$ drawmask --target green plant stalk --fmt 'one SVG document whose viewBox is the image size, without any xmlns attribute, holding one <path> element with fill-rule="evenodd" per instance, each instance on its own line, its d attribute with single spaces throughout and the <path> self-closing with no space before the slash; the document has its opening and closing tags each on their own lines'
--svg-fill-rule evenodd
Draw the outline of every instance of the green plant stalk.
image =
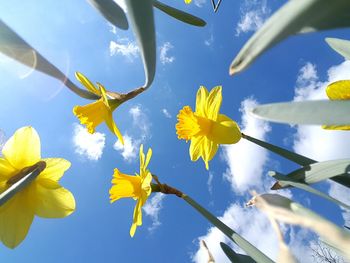
<svg viewBox="0 0 350 263">
<path fill-rule="evenodd" d="M 230 228 L 216 217 L 203 207 L 190 197 L 188 195 L 184 194 L 180 191 L 166 184 L 160 184 L 157 178 L 156 180 L 158 184 L 151 184 L 152 192 L 160 192 L 166 194 L 173 194 L 181 198 L 185 201 L 192 207 L 199 212 L 199 213 L 216 227 L 231 240 L 237 244 L 240 247 L 252 258 L 258 263 L 273 263 L 273 261 L 258 249 L 237 233 Z"/>
<path fill-rule="evenodd" d="M 252 137 L 242 133 L 242 138 L 246 139 L 258 145 L 275 153 L 283 157 L 300 165 L 303 166 L 309 165 L 318 162 L 314 160 L 298 154 L 288 150 L 282 148 L 271 144 Z"/>
<path fill-rule="evenodd" d="M 285 158 L 302 166 L 307 166 L 312 164 L 317 163 L 317 161 L 296 153 L 285 149 L 266 142 L 265 142 L 242 133 L 242 138 L 247 139 L 247 140 L 256 144 L 281 156 Z M 329 178 L 329 179 L 334 181 L 345 186 L 346 187 L 350 187 L 349 181 L 347 177 L 341 176 L 334 176 L 336 177 Z"/>
<path fill-rule="evenodd" d="M 6 182 L 11 185 L 10 186 L 9 188 L 0 194 L 0 207 L 3 205 L 26 186 L 34 180 L 46 167 L 46 163 L 43 161 L 39 161 L 39 162 L 32 166 L 22 169 L 18 174 L 14 176 Z"/>
</svg>

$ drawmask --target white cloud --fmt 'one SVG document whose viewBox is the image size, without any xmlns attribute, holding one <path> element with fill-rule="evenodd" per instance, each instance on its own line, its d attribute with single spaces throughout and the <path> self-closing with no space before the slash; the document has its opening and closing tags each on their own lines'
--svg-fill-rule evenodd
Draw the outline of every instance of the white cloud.
<svg viewBox="0 0 350 263">
<path fill-rule="evenodd" d="M 270 14 L 271 10 L 267 7 L 267 1 L 265 0 L 260 1 L 258 0 L 245 0 L 243 4 L 240 9 L 241 9 L 241 18 L 236 27 L 236 36 L 239 36 L 241 32 L 245 33 L 251 31 L 255 31 L 261 27 Z"/>
<path fill-rule="evenodd" d="M 206 0 L 194 0 L 194 4 L 198 7 L 203 7 L 204 5 L 205 3 L 206 5 Z"/>
<path fill-rule="evenodd" d="M 131 137 L 127 134 L 125 134 L 123 135 L 124 143 L 124 147 L 118 139 L 113 146 L 115 150 L 119 151 L 125 161 L 130 162 L 138 157 L 139 148 L 141 143 L 141 140 L 136 140 Z"/>
<path fill-rule="evenodd" d="M 141 130 L 141 135 L 142 139 L 145 139 L 150 136 L 150 128 L 151 124 L 148 117 L 145 113 L 145 109 L 143 109 L 141 105 L 135 105 L 137 106 L 133 106 L 129 111 L 130 115 L 131 114 L 133 121 L 133 125 L 137 127 Z"/>
<path fill-rule="evenodd" d="M 137 159 L 140 145 L 147 139 L 151 137 L 150 131 L 151 123 L 148 117 L 145 113 L 145 109 L 140 105 L 137 105 L 130 108 L 129 113 L 131 115 L 133 127 L 132 128 L 132 135 L 126 132 L 123 136 L 124 140 L 124 147 L 118 139 L 114 145 L 114 149 L 118 151 L 122 156 L 125 161 L 129 162 L 133 161 Z"/>
<path fill-rule="evenodd" d="M 160 60 L 163 65 L 165 64 L 169 64 L 173 62 L 174 62 L 175 58 L 174 56 L 169 56 L 168 54 L 169 50 L 174 48 L 174 46 L 169 42 L 165 42 L 160 48 Z"/>
<path fill-rule="evenodd" d="M 109 49 L 110 51 L 110 56 L 119 55 L 121 55 L 125 57 L 128 61 L 133 62 L 135 58 L 139 57 L 139 49 L 136 43 L 137 42 L 131 41 L 127 38 L 120 38 L 116 41 L 118 41 L 118 43 L 114 41 L 110 41 Z"/>
<path fill-rule="evenodd" d="M 346 131 L 337 131 L 325 130 L 318 126 L 313 126 L 301 125 L 296 127 L 296 132 L 294 136 L 294 143 L 293 147 L 295 151 L 306 156 L 314 159 L 318 161 L 323 161 L 335 159 L 350 158 L 350 133 Z M 346 79 L 350 79 L 350 61 L 346 61 L 338 65 L 331 67 L 328 71 L 328 79 L 324 82 L 320 81 L 314 66 L 312 67 L 315 69 L 311 69 L 310 63 L 307 63 L 300 71 L 295 92 L 295 100 L 303 100 L 326 99 L 325 89 L 328 84 L 338 80 Z M 339 184 L 332 182 L 328 193 L 345 203 L 350 204 L 349 191 Z M 345 221 L 350 222 L 350 213 L 343 212 L 343 217 Z M 306 76 L 311 76 L 308 81 Z"/>
<path fill-rule="evenodd" d="M 254 245 L 258 247 L 262 251 L 272 258 L 276 258 L 278 250 L 278 241 L 274 230 L 271 225 L 269 220 L 265 215 L 254 208 L 249 208 L 236 204 L 232 204 L 219 219 Z M 209 229 L 207 234 L 198 238 L 198 240 L 205 240 L 216 262 L 230 262 L 222 251 L 219 243 L 223 242 L 233 247 L 236 252 L 245 254 L 244 252 L 230 241 L 221 231 L 214 227 Z M 201 246 L 192 259 L 193 261 L 198 263 L 205 262 L 208 258 L 207 251 Z"/>
<path fill-rule="evenodd" d="M 157 193 L 150 199 L 149 199 L 143 207 L 143 211 L 144 211 L 146 215 L 150 216 L 152 220 L 152 225 L 147 229 L 151 232 L 161 225 L 161 223 L 159 220 L 159 213 L 162 208 L 162 202 L 165 196 L 165 195 L 161 193 Z"/>
<path fill-rule="evenodd" d="M 127 6 L 125 0 L 114 0 L 123 10 L 126 14 L 127 12 Z"/>
<path fill-rule="evenodd" d="M 259 146 L 244 139 L 242 139 L 237 144 L 226 146 L 224 148 L 224 158 L 228 165 L 228 168 L 225 174 L 225 178 L 230 182 L 233 190 L 237 190 L 239 192 L 243 192 L 247 190 L 251 187 L 261 187 L 261 178 L 263 174 L 263 168 L 268 159 L 268 155 L 267 150 Z M 257 103 L 253 98 L 248 98 L 242 102 L 240 111 L 242 112 L 242 125 L 241 123 L 242 132 L 252 137 L 262 140 L 266 139 L 266 135 L 270 130 L 270 126 L 264 121 L 255 118 L 249 115 L 249 110 L 257 105 Z"/>
<path fill-rule="evenodd" d="M 86 128 L 81 125 L 75 123 L 74 126 L 73 143 L 76 154 L 77 153 L 81 156 L 85 157 L 90 160 L 96 161 L 101 158 L 105 144 L 105 134 L 97 132 L 93 134 L 88 133 L 86 129 Z"/>
<path fill-rule="evenodd" d="M 166 118 L 172 118 L 171 114 L 169 113 L 167 109 L 163 108 L 162 111 L 162 112 Z"/>
<path fill-rule="evenodd" d="M 213 33 L 211 33 L 209 38 L 208 39 L 204 41 L 204 44 L 207 46 L 211 46 L 212 45 L 214 41 L 214 37 Z"/>
<path fill-rule="evenodd" d="M 212 184 L 214 174 L 211 172 L 208 173 L 208 177 L 207 184 L 209 193 L 212 194 L 212 187 L 213 189 Z"/>
</svg>

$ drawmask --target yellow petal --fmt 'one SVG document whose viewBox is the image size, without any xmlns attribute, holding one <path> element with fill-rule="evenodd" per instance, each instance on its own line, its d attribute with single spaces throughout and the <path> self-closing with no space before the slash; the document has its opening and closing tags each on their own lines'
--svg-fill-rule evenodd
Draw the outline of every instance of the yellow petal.
<svg viewBox="0 0 350 263">
<path fill-rule="evenodd" d="M 146 157 L 145 166 L 144 164 L 145 169 L 146 169 L 150 161 L 152 154 L 152 149 L 150 148 L 149 147 Z"/>
<path fill-rule="evenodd" d="M 350 130 L 350 126 L 348 125 L 323 125 L 322 128 L 328 130 Z"/>
<path fill-rule="evenodd" d="M 108 108 L 109 107 L 110 107 L 107 96 L 106 91 L 104 87 L 104 86 L 99 83 L 97 83 L 98 86 L 100 90 L 102 100 Z"/>
<path fill-rule="evenodd" d="M 189 152 L 191 160 L 192 161 L 197 161 L 201 154 L 201 144 L 202 144 L 204 140 L 204 136 L 196 136 L 191 139 L 190 149 L 189 147 Z"/>
<path fill-rule="evenodd" d="M 113 186 L 111 188 L 109 192 L 110 194 L 110 198 L 111 202 L 113 202 L 121 198 L 125 198 L 129 197 L 136 198 L 140 197 L 141 193 L 141 178 L 138 176 L 134 176 L 128 175 L 121 173 L 118 169 L 114 169 L 114 173 L 112 181 Z"/>
<path fill-rule="evenodd" d="M 217 120 L 218 116 L 222 101 L 222 88 L 221 86 L 217 86 L 210 91 L 207 101 L 206 107 L 207 117 L 212 120 Z"/>
<path fill-rule="evenodd" d="M 237 123 L 228 117 L 222 114 L 219 114 L 218 121 L 213 122 L 210 134 L 208 134 L 208 138 L 218 144 L 233 144 L 238 142 L 241 138 L 241 132 Z"/>
<path fill-rule="evenodd" d="M 139 198 L 134 209 L 133 220 L 133 222 L 130 231 L 130 236 L 133 237 L 135 233 L 136 229 L 137 226 L 141 226 L 142 224 L 142 213 L 141 209 L 142 205 L 141 206 L 141 201 Z"/>
<path fill-rule="evenodd" d="M 215 155 L 218 149 L 218 144 L 212 141 L 205 137 L 204 138 L 202 145 L 201 143 L 202 151 L 202 158 L 205 163 L 207 171 L 208 169 L 209 171 L 209 162 Z"/>
<path fill-rule="evenodd" d="M 334 82 L 327 86 L 326 91 L 327 96 L 332 100 L 346 100 L 350 99 L 350 80 L 342 80 Z"/>
<path fill-rule="evenodd" d="M 123 145 L 124 145 L 124 141 L 121 133 L 115 123 L 113 119 L 112 112 L 108 112 L 108 113 L 105 120 L 107 125 L 111 132 L 115 134 L 122 144 Z"/>
<path fill-rule="evenodd" d="M 144 165 L 145 157 L 143 150 L 143 144 L 141 144 L 140 147 L 139 151 L 140 163 L 140 174 L 141 172 L 141 167 L 145 166 Z"/>
<path fill-rule="evenodd" d="M 14 248 L 20 244 L 24 239 L 28 232 L 34 217 L 34 213 L 32 205 L 30 207 L 27 191 L 23 190 L 11 199 L 0 208 L 0 238 L 4 245 L 10 248 Z"/>
<path fill-rule="evenodd" d="M 67 216 L 71 214 L 75 209 L 75 201 L 74 197 L 71 192 L 64 188 L 60 186 L 57 182 L 48 179 L 46 180 L 37 180 L 36 185 L 33 190 L 35 195 L 35 214 L 41 217 L 46 218 L 62 218 Z"/>
<path fill-rule="evenodd" d="M 30 166 L 34 164 L 39 161 L 41 157 L 40 153 L 41 149 L 39 136 L 35 130 L 35 129 L 29 126 L 19 128 L 14 134 L 5 144 L 2 151 L 3 155 L 11 164 L 11 165 L 17 169 L 21 169 L 27 166 Z"/>
<path fill-rule="evenodd" d="M 79 72 L 75 72 L 75 75 L 77 79 L 86 89 L 95 94 L 99 96 L 101 95 L 99 90 L 95 87 L 91 81 L 81 73 Z"/>
<path fill-rule="evenodd" d="M 0 181 L 3 180 L 8 180 L 11 176 L 15 174 L 17 170 L 8 162 L 9 161 L 3 158 L 0 158 Z M 1 189 L 0 191 L 1 193 Z"/>
<path fill-rule="evenodd" d="M 206 117 L 206 108 L 208 95 L 208 91 L 204 86 L 200 86 L 200 87 L 197 92 L 196 99 L 196 106 L 195 113 L 199 116 Z"/>
<path fill-rule="evenodd" d="M 192 1 L 193 0 L 184 0 L 186 4 L 190 4 Z"/>
<path fill-rule="evenodd" d="M 76 106 L 73 108 L 73 112 L 76 117 L 80 120 L 81 124 L 86 125 L 86 127 L 89 133 L 94 133 L 97 126 L 107 119 L 108 115 L 109 115 L 111 119 L 111 113 L 108 107 L 106 107 L 106 106 L 102 100 L 98 100 L 94 102 L 83 106 Z"/>
<path fill-rule="evenodd" d="M 44 178 L 50 179 L 57 182 L 63 176 L 64 172 L 70 168 L 71 164 L 70 162 L 64 159 L 60 158 L 46 158 L 41 160 L 46 162 L 46 167 L 43 172 L 42 171 L 37 179 Z"/>
<path fill-rule="evenodd" d="M 141 194 L 142 204 L 143 205 L 146 201 L 148 197 L 151 193 L 152 191 L 151 187 L 152 175 L 149 171 L 147 171 L 141 185 L 142 191 L 143 193 Z M 143 194 L 144 192 L 145 196 Z"/>
</svg>

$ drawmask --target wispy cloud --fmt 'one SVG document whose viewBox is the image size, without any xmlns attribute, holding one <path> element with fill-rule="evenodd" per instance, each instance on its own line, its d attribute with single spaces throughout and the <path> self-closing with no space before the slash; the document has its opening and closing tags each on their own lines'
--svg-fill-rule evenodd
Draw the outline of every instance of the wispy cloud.
<svg viewBox="0 0 350 263">
<path fill-rule="evenodd" d="M 141 144 L 151 137 L 150 131 L 151 123 L 148 117 L 145 112 L 146 110 L 140 105 L 136 105 L 131 107 L 129 111 L 132 121 L 132 134 L 127 133 L 123 134 L 124 142 L 124 147 L 118 139 L 114 145 L 114 149 L 120 153 L 125 161 L 130 162 L 136 160 L 138 157 L 139 148 Z"/>
<path fill-rule="evenodd" d="M 133 62 L 135 58 L 139 57 L 139 49 L 136 43 L 137 42 L 131 41 L 127 38 L 120 38 L 116 41 L 118 42 L 112 41 L 110 41 L 109 49 L 110 53 L 111 56 L 118 55 L 120 55 L 126 58 L 129 62 Z"/>
<path fill-rule="evenodd" d="M 296 152 L 319 161 L 323 161 L 336 159 L 349 158 L 350 154 L 350 133 L 346 131 L 331 131 L 322 129 L 320 126 L 311 126 L 301 125 L 296 128 L 294 136 L 294 143 L 293 147 Z M 297 80 L 297 85 L 295 89 L 295 100 L 301 101 L 302 100 L 326 99 L 326 95 L 325 90 L 328 84 L 338 80 L 346 79 L 350 79 L 350 61 L 346 61 L 338 65 L 331 67 L 328 71 L 328 79 L 323 83 L 319 78 L 315 66 L 310 63 L 306 63 L 300 70 Z M 350 205 L 350 200 L 348 197 L 348 190 L 336 183 L 332 182 L 329 190 L 329 194 L 342 201 Z M 349 224 L 350 222 L 350 212 L 343 211 L 343 219 Z"/>
<path fill-rule="evenodd" d="M 206 4 L 206 0 L 194 0 L 194 3 L 196 6 L 201 8 L 202 7 Z"/>
<path fill-rule="evenodd" d="M 133 121 L 133 125 L 137 127 L 141 130 L 141 137 L 144 139 L 150 135 L 150 130 L 151 122 L 150 122 L 148 117 L 145 113 L 145 111 L 142 107 L 141 105 L 137 105 L 130 108 L 129 113 L 132 117 Z"/>
<path fill-rule="evenodd" d="M 169 42 L 165 42 L 160 48 L 160 60 L 163 65 L 165 64 L 169 64 L 173 62 L 174 62 L 175 58 L 174 56 L 169 56 L 168 52 L 175 47 Z"/>
<path fill-rule="evenodd" d="M 118 139 L 113 146 L 115 150 L 119 151 L 125 161 L 130 162 L 135 159 L 136 159 L 138 155 L 139 149 L 141 142 L 141 140 L 134 139 L 131 137 L 126 133 L 123 135 L 124 143 L 124 147 Z"/>
<path fill-rule="evenodd" d="M 236 27 L 236 36 L 238 36 L 242 33 L 250 32 L 251 31 L 255 31 L 261 27 L 270 14 L 271 12 L 267 5 L 267 1 L 265 0 L 260 1 L 258 0 L 245 0 L 243 4 L 240 9 L 241 13 L 241 17 Z"/>
<path fill-rule="evenodd" d="M 210 37 L 204 41 L 204 44 L 209 47 L 210 46 L 214 43 L 214 37 L 213 33 L 210 33 Z"/>
<path fill-rule="evenodd" d="M 162 111 L 162 112 L 166 118 L 172 118 L 171 114 L 169 113 L 167 109 L 163 108 Z"/>
<path fill-rule="evenodd" d="M 209 193 L 212 195 L 213 188 L 212 183 L 214 175 L 212 172 L 209 172 L 208 175 L 207 185 Z"/>
<path fill-rule="evenodd" d="M 143 209 L 146 215 L 151 217 L 152 221 L 152 225 L 147 229 L 151 232 L 161 225 L 161 223 L 159 220 L 159 213 L 162 208 L 162 202 L 165 196 L 164 194 L 160 193 L 156 193 L 151 199 L 147 201 L 147 202 L 143 207 Z"/>
<path fill-rule="evenodd" d="M 243 192 L 247 190 L 251 187 L 260 187 L 263 168 L 268 159 L 268 154 L 266 150 L 246 140 L 243 139 L 236 144 L 227 146 L 224 147 L 224 158 L 227 163 L 228 167 L 224 177 L 231 183 L 232 189 L 239 192 Z M 270 127 L 267 122 L 255 118 L 248 114 L 249 110 L 257 105 L 256 99 L 248 98 L 242 102 L 240 111 L 242 112 L 242 125 L 241 123 L 242 132 L 248 135 L 262 140 L 266 140 L 266 134 L 270 131 Z"/>
<path fill-rule="evenodd" d="M 93 161 L 96 161 L 101 158 L 105 144 L 105 134 L 97 132 L 93 134 L 88 133 L 86 129 L 86 128 L 79 124 L 74 123 L 76 124 L 72 125 L 74 126 L 73 138 L 73 142 L 74 148 L 76 153 L 83 157 Z"/>
</svg>

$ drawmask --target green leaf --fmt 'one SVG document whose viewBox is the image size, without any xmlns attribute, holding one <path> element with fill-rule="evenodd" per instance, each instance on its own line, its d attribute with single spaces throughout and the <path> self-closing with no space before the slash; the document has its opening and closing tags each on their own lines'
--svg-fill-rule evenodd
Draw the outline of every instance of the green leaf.
<svg viewBox="0 0 350 263">
<path fill-rule="evenodd" d="M 252 114 L 259 118 L 270 121 L 283 123 L 294 124 L 323 125 L 350 125 L 350 114 L 348 114 L 350 110 L 350 100 L 336 100 L 332 101 L 326 100 L 316 100 L 314 101 L 302 101 L 282 103 L 265 104 L 257 107 L 252 110 Z"/>
<path fill-rule="evenodd" d="M 224 234 L 230 239 L 234 242 L 240 247 L 252 258 L 258 263 L 273 263 L 273 261 L 258 249 L 237 233 L 230 228 L 216 217 L 203 207 L 187 195 L 183 195 L 182 198 L 189 204 L 194 208 L 204 217 L 216 227 Z"/>
<path fill-rule="evenodd" d="M 0 207 L 3 205 L 17 193 L 20 191 L 36 178 L 46 167 L 46 163 L 43 161 L 41 161 L 36 164 L 30 167 L 28 173 L 23 176 L 21 175 L 19 180 L 10 186 L 10 187 L 0 194 Z"/>
<path fill-rule="evenodd" d="M 156 66 L 156 46 L 155 31 L 153 9 L 153 0 L 125 0 L 127 6 L 128 14 L 129 19 L 131 24 L 139 46 L 144 67 L 145 75 L 146 79 L 143 87 L 147 89 L 152 83 L 154 79 Z"/>
<path fill-rule="evenodd" d="M 254 263 L 257 261 L 254 261 L 251 257 L 244 255 L 238 254 L 233 250 L 226 244 L 222 242 L 220 242 L 221 249 L 222 249 L 225 254 L 230 260 L 233 263 Z"/>
<path fill-rule="evenodd" d="M 169 6 L 156 0 L 154 0 L 153 3 L 154 7 L 158 8 L 160 10 L 176 19 L 188 24 L 196 26 L 202 27 L 206 25 L 206 22 L 200 18 L 197 17 L 193 15 L 189 14 L 185 12 Z"/>
<path fill-rule="evenodd" d="M 92 6 L 96 8 L 102 16 L 103 16 L 113 25 L 121 29 L 126 30 L 129 28 L 127 18 L 123 10 L 117 3 L 112 0 L 88 0 Z"/>
<path fill-rule="evenodd" d="M 336 38 L 325 38 L 326 41 L 332 49 L 333 49 L 341 55 L 346 59 L 350 60 L 350 41 Z"/>
<path fill-rule="evenodd" d="M 269 171 L 269 175 L 273 177 L 277 180 L 278 180 L 278 183 L 284 187 L 292 186 L 303 190 L 319 196 L 334 203 L 347 209 L 350 209 L 350 206 L 318 190 L 313 188 L 307 184 L 303 182 L 298 181 L 292 177 L 287 175 L 287 176 L 277 172 L 273 171 Z M 305 168 L 301 169 L 304 170 Z"/>
<path fill-rule="evenodd" d="M 291 35 L 294 35 L 298 33 L 306 33 L 321 30 L 325 30 L 350 26 L 350 0 L 290 0 L 270 17 L 264 24 L 246 43 L 232 62 L 230 68 L 230 74 L 232 75 L 245 69 L 259 56 L 265 51 Z"/>
<path fill-rule="evenodd" d="M 303 166 L 308 165 L 314 163 L 316 163 L 316 161 L 296 153 L 285 149 L 266 142 L 260 140 L 247 135 L 242 133 L 242 138 L 246 139 L 260 146 L 277 154 L 285 158 L 298 164 Z"/>
<path fill-rule="evenodd" d="M 261 210 L 266 213 L 269 217 L 284 223 L 298 225 L 311 229 L 319 235 L 325 241 L 333 247 L 340 251 L 347 260 L 350 260 L 350 233 L 312 211 L 293 201 L 285 197 L 274 194 L 264 194 L 259 196 L 255 196 L 248 204 L 257 206 Z"/>
<path fill-rule="evenodd" d="M 63 82 L 65 86 L 78 95 L 84 98 L 89 99 L 98 99 L 99 97 L 85 90 L 81 89 L 74 84 L 70 79 L 51 63 L 47 60 L 36 50 L 32 47 L 25 41 L 16 33 L 1 20 L 0 21 L 0 52 L 9 57 L 31 68 L 39 71 L 43 73 L 59 80 Z"/>
</svg>

